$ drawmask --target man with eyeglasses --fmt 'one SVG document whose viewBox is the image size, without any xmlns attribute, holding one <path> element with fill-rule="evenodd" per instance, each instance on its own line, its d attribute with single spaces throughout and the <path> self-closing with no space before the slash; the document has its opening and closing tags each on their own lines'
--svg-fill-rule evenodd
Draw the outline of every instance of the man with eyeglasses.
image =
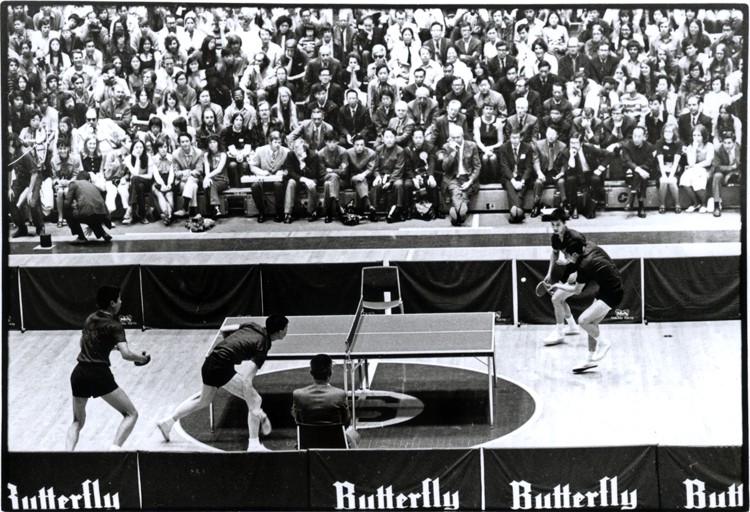
<svg viewBox="0 0 750 512">
<path fill-rule="evenodd" d="M 353 48 L 361 55 L 364 66 L 370 65 L 373 59 L 374 47 L 380 45 L 385 45 L 385 35 L 383 31 L 380 27 L 375 27 L 375 23 L 372 16 L 367 16 L 362 21 L 362 29 L 356 34 Z M 385 57 L 385 51 L 383 51 L 383 57 Z M 383 46 L 383 50 L 386 48 Z"/>
<path fill-rule="evenodd" d="M 311 60 L 307 64 L 305 76 L 304 80 L 306 97 L 310 92 L 312 86 L 320 82 L 319 76 L 322 69 L 329 69 L 332 81 L 337 82 L 340 73 L 341 63 L 332 57 L 332 51 L 330 47 L 326 46 L 321 46 L 319 50 L 319 57 Z"/>
<path fill-rule="evenodd" d="M 105 119 L 99 120 L 97 110 L 93 108 L 89 108 L 86 112 L 86 123 L 75 131 L 77 139 L 76 147 L 83 148 L 86 140 L 91 137 L 95 137 L 99 142 L 99 149 L 103 158 L 110 152 L 124 145 L 129 145 L 130 140 L 126 132 L 114 121 L 110 119 Z"/>
</svg>

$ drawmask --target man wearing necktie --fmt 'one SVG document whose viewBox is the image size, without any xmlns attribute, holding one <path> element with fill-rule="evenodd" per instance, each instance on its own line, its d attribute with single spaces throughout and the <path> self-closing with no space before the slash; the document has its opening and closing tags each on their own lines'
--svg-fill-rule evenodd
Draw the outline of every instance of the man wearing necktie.
<svg viewBox="0 0 750 512">
<path fill-rule="evenodd" d="M 562 203 L 567 213 L 577 219 L 579 215 L 578 210 L 578 191 L 582 192 L 596 202 L 604 200 L 603 172 L 605 171 L 611 157 L 609 152 L 593 144 L 584 143 L 577 134 L 570 138 L 569 147 L 560 157 L 562 164 L 562 172 L 564 176 L 565 187 L 561 195 Z M 596 211 L 596 203 L 590 203 L 593 205 L 583 214 L 590 218 L 594 218 Z"/>
<path fill-rule="evenodd" d="M 532 189 L 536 179 L 541 173 L 538 153 L 534 151 L 531 145 L 522 141 L 521 130 L 513 129 L 510 135 L 509 141 L 505 143 L 499 148 L 501 172 L 501 183 L 506 191 L 510 208 L 509 222 L 514 223 L 524 222 L 525 214 L 523 208 L 525 194 Z"/>
<path fill-rule="evenodd" d="M 288 177 L 287 158 L 290 150 L 281 145 L 281 133 L 274 129 L 269 135 L 269 143 L 257 149 L 253 155 L 250 163 L 251 171 L 255 176 L 262 177 L 279 176 L 282 180 L 273 182 L 273 188 L 275 197 L 276 209 L 274 221 L 279 222 L 291 223 L 291 216 L 295 198 L 295 189 Z M 259 211 L 258 222 L 263 223 L 265 219 L 267 207 L 264 190 L 264 184 L 262 181 L 251 184 L 251 191 L 254 202 Z"/>
<path fill-rule="evenodd" d="M 656 178 L 659 172 L 656 157 L 656 151 L 653 146 L 645 140 L 645 129 L 639 125 L 634 128 L 632 134 L 632 139 L 623 143 L 621 154 L 624 168 L 626 169 L 626 180 L 630 186 L 631 190 L 631 196 L 637 197 L 639 206 L 638 209 L 638 217 L 645 218 L 644 200 L 646 195 L 647 181 L 650 178 Z"/>
<path fill-rule="evenodd" d="M 451 206 L 449 210 L 452 225 L 459 226 L 465 222 L 467 216 L 469 199 L 479 191 L 479 175 L 481 167 L 481 160 L 477 145 L 473 142 L 464 139 L 464 130 L 456 124 L 449 124 L 449 140 L 443 147 L 444 156 L 442 164 L 444 175 L 442 182 L 442 187 L 447 193 L 451 199 Z"/>
<path fill-rule="evenodd" d="M 541 171 L 538 175 L 534 185 L 534 206 L 531 213 L 532 218 L 539 216 L 541 212 L 541 206 L 542 194 L 545 186 L 550 185 L 555 186 L 560 193 L 562 199 L 565 197 L 564 186 L 564 173 L 561 171 L 562 163 L 560 158 L 566 148 L 564 144 L 558 140 L 558 133 L 555 127 L 551 126 L 546 129 L 545 139 L 541 140 L 535 142 L 539 154 L 540 166 Z"/>
<path fill-rule="evenodd" d="M 430 97 L 429 89 L 422 87 L 416 90 L 416 99 L 408 103 L 408 109 L 410 117 L 415 121 L 415 129 L 422 128 L 425 132 L 432 124 L 433 119 L 437 106 L 437 102 Z"/>
<path fill-rule="evenodd" d="M 317 152 L 323 177 L 324 193 L 324 205 L 326 209 L 325 223 L 331 223 L 334 217 L 338 217 L 341 213 L 341 208 L 339 204 L 340 187 L 348 187 L 350 179 L 348 155 L 345 149 L 338 145 L 338 134 L 333 130 L 328 130 L 324 135 L 325 146 Z"/>
<path fill-rule="evenodd" d="M 712 180 L 712 187 L 714 204 L 713 215 L 717 217 L 721 216 L 721 187 L 730 183 L 730 180 L 739 182 L 740 178 L 740 151 L 739 147 L 736 143 L 736 134 L 732 131 L 728 131 L 723 133 L 721 138 L 722 144 L 716 148 L 713 164 L 713 168 L 714 172 Z"/>
</svg>

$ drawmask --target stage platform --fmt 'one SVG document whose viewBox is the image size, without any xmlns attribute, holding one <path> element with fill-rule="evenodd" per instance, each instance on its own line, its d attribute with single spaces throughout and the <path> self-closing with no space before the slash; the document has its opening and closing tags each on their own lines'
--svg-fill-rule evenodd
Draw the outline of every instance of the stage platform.
<svg viewBox="0 0 750 512">
<path fill-rule="evenodd" d="M 531 398 L 513 403 L 495 411 L 500 423 L 491 430 L 480 401 L 473 424 L 456 411 L 454 402 L 440 408 L 440 402 L 418 394 L 418 387 L 433 393 L 446 386 L 463 396 L 460 379 L 447 378 L 459 371 L 476 373 L 478 389 L 486 385 L 487 367 L 473 358 L 415 359 L 407 363 L 429 371 L 413 372 L 399 370 L 399 361 L 382 360 L 371 376 L 373 385 L 389 391 L 416 395 L 425 405 L 425 410 L 410 421 L 361 431 L 366 448 L 457 447 L 469 444 L 491 447 L 575 447 L 648 445 L 721 446 L 742 444 L 742 419 L 741 328 L 739 320 L 603 326 L 602 330 L 614 345 L 598 369 L 578 376 L 570 370 L 586 356 L 586 339 L 582 336 L 568 336 L 564 345 L 544 347 L 541 341 L 548 333 L 550 326 L 495 326 L 497 370 L 498 393 L 511 392 L 510 384 Z M 79 348 L 80 331 L 9 332 L 8 349 L 8 448 L 12 451 L 63 451 L 71 416 L 69 379 Z M 149 350 L 153 359 L 148 366 L 138 368 L 112 353 L 112 369 L 119 385 L 127 392 L 140 413 L 137 425 L 124 446 L 126 450 L 159 451 L 214 451 L 219 449 L 174 431 L 171 442 L 165 443 L 153 423 L 200 389 L 200 365 L 215 333 L 190 330 L 129 330 L 127 336 L 133 350 Z M 121 417 L 101 400 L 90 400 L 77 451 L 107 451 Z M 280 382 L 287 387 L 305 383 L 304 362 L 268 361 L 259 374 L 259 382 Z M 270 445 L 272 449 L 293 449 L 288 420 L 276 422 L 279 429 Z M 230 422 L 241 425 L 229 434 L 238 450 L 247 437 L 246 420 L 241 415 Z M 275 414 L 288 414 L 289 409 L 269 396 L 268 408 L 276 404 Z M 296 376 L 284 376 L 297 367 Z M 434 389 L 424 382 L 436 381 Z M 207 411 L 201 416 L 207 425 Z"/>
</svg>

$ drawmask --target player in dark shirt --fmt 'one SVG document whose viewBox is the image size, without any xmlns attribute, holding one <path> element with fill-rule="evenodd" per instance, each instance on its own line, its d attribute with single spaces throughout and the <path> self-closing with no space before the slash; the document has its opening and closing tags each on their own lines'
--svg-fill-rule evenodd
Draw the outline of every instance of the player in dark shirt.
<svg viewBox="0 0 750 512">
<path fill-rule="evenodd" d="M 137 420 L 138 413 L 125 391 L 118 387 L 111 372 L 109 355 L 112 350 L 117 349 L 125 360 L 133 361 L 138 365 L 146 365 L 150 360 L 150 356 L 144 351 L 142 355 L 130 351 L 123 328 L 116 316 L 122 304 L 120 288 L 115 286 L 104 286 L 97 291 L 97 304 L 100 309 L 88 317 L 84 325 L 80 342 L 81 350 L 77 359 L 78 363 L 70 377 L 73 399 L 73 422 L 68 431 L 66 443 L 66 450 L 74 450 L 79 438 L 79 434 L 85 423 L 87 402 L 89 398 L 101 397 L 110 405 L 123 415 L 123 419 L 118 429 L 111 450 L 119 450 L 133 429 Z"/>
<path fill-rule="evenodd" d="M 544 279 L 545 283 L 550 286 L 555 283 L 575 282 L 575 276 L 570 279 L 575 270 L 573 265 L 560 264 L 559 259 L 561 247 L 571 240 L 576 239 L 585 244 L 586 240 L 585 236 L 578 232 L 567 227 L 566 223 L 568 216 L 563 208 L 557 208 L 550 214 L 543 217 L 543 221 L 549 221 L 553 230 L 552 241 L 551 239 L 552 250 L 548 272 Z M 555 329 L 548 337 L 543 340 L 545 346 L 552 346 L 563 342 L 566 335 L 577 335 L 580 331 L 566 301 L 574 293 L 560 289 L 552 293 L 552 302 L 555 313 L 556 324 Z M 567 321 L 568 326 L 564 326 Z"/>
<path fill-rule="evenodd" d="M 176 408 L 171 415 L 157 422 L 157 426 L 167 442 L 174 422 L 209 405 L 220 387 L 245 400 L 248 406 L 248 422 L 249 438 L 248 451 L 267 451 L 259 441 L 259 431 L 267 436 L 271 431 L 271 423 L 261 408 L 262 399 L 253 386 L 253 379 L 264 363 L 273 341 L 284 339 L 287 333 L 288 321 L 286 317 L 279 315 L 271 315 L 266 319 L 265 328 L 251 322 L 240 325 L 225 326 L 221 332 L 225 338 L 217 344 L 206 358 L 201 370 L 203 385 L 200 394 L 186 400 Z M 243 376 L 237 373 L 234 366 L 249 360 L 247 373 Z"/>
<path fill-rule="evenodd" d="M 563 253 L 569 264 L 573 264 L 576 269 L 576 283 L 555 284 L 550 288 L 556 290 L 566 290 L 579 295 L 588 283 L 596 282 L 599 288 L 592 305 L 579 316 L 579 326 L 588 333 L 588 342 L 589 352 L 585 362 L 573 368 L 573 373 L 580 373 L 595 367 L 606 354 L 612 345 L 609 341 L 600 336 L 599 324 L 606 316 L 611 309 L 617 307 L 622 300 L 624 293 L 622 281 L 615 264 L 604 250 L 592 243 L 583 244 L 580 240 L 571 239 L 562 248 Z"/>
</svg>

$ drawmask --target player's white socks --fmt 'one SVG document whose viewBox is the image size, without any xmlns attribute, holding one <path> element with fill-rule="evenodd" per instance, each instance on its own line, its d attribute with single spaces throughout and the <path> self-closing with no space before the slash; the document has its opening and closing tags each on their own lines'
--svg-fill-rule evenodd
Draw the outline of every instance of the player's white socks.
<svg viewBox="0 0 750 512">
<path fill-rule="evenodd" d="M 259 438 L 249 438 L 247 451 L 250 452 L 266 451 L 270 451 L 270 450 L 266 448 L 260 443 Z"/>
<path fill-rule="evenodd" d="M 571 315 L 565 319 L 568 325 L 572 328 L 576 328 L 578 327 L 574 317 L 572 316 L 574 315 Z"/>
</svg>

